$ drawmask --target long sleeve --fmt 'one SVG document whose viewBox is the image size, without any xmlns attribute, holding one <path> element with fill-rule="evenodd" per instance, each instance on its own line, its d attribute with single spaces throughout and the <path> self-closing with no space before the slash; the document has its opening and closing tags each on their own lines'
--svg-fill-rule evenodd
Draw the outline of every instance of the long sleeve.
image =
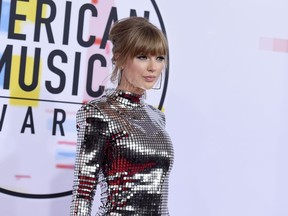
<svg viewBox="0 0 288 216">
<path fill-rule="evenodd" d="M 91 211 L 92 203 L 94 198 L 98 177 L 99 170 L 101 169 L 103 160 L 105 156 L 105 145 L 107 142 L 109 134 L 108 126 L 108 122 L 106 121 L 104 116 L 101 112 L 96 106 L 91 104 L 87 104 L 82 106 L 77 113 L 77 146 L 75 166 L 73 190 L 72 203 L 70 211 L 70 216 L 91 216 Z"/>
</svg>

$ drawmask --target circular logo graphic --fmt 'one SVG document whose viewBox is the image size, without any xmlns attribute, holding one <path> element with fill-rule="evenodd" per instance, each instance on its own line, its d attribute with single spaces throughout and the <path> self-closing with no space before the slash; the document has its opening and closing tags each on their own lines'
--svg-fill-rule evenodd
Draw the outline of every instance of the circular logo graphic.
<svg viewBox="0 0 288 216">
<path fill-rule="evenodd" d="M 0 31 L 6 38 L 6 47 L 0 47 L 0 87 L 1 91 L 0 114 L 0 172 L 5 174 L 0 180 L 0 192 L 9 195 L 20 197 L 41 199 L 62 197 L 70 195 L 73 182 L 73 172 L 76 148 L 76 138 L 75 119 L 76 113 L 82 104 L 94 98 L 100 97 L 103 93 L 111 72 L 111 44 L 108 40 L 108 33 L 112 24 L 119 19 L 131 16 L 140 16 L 148 19 L 166 34 L 165 26 L 159 9 L 155 0 L 147 1 L 139 1 L 127 0 L 117 1 L 98 1 L 94 0 L 91 2 L 71 1 L 48 1 L 40 7 L 38 1 L 24 2 L 2 1 L 2 9 L 7 8 L 6 12 L 11 14 L 2 15 Z M 168 64 L 162 80 L 162 84 L 159 90 L 148 91 L 147 102 L 162 110 L 165 99 L 169 75 L 169 66 Z M 8 28 L 12 21 L 15 26 L 14 31 Z"/>
</svg>

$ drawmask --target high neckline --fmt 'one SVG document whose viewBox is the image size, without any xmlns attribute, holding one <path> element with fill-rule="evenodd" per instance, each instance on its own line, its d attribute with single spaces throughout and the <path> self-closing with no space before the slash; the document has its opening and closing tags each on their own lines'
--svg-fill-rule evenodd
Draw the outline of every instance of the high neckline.
<svg viewBox="0 0 288 216">
<path fill-rule="evenodd" d="M 144 104 L 144 94 L 138 94 L 123 90 L 119 89 L 115 89 L 109 94 L 108 94 L 110 98 L 117 101 L 123 105 L 125 106 L 132 107 L 142 107 Z"/>
</svg>

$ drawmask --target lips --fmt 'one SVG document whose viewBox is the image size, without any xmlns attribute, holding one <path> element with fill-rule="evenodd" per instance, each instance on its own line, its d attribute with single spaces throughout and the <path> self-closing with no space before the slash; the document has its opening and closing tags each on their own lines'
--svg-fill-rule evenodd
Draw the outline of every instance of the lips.
<svg viewBox="0 0 288 216">
<path fill-rule="evenodd" d="M 156 78 L 156 76 L 144 76 L 145 81 L 148 82 L 154 82 Z"/>
</svg>

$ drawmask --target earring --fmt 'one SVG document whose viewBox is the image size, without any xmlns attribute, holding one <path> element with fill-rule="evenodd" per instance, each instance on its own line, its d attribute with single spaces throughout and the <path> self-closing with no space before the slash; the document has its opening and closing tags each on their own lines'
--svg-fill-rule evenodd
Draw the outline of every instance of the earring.
<svg viewBox="0 0 288 216">
<path fill-rule="evenodd" d="M 119 86 L 121 82 L 122 74 L 123 69 L 121 68 L 118 75 L 118 86 Z"/>
<path fill-rule="evenodd" d="M 160 90 L 162 86 L 162 73 L 161 71 L 160 78 L 159 77 L 160 81 L 158 79 L 157 85 L 159 82 L 159 86 L 151 88 L 155 90 Z"/>
</svg>

